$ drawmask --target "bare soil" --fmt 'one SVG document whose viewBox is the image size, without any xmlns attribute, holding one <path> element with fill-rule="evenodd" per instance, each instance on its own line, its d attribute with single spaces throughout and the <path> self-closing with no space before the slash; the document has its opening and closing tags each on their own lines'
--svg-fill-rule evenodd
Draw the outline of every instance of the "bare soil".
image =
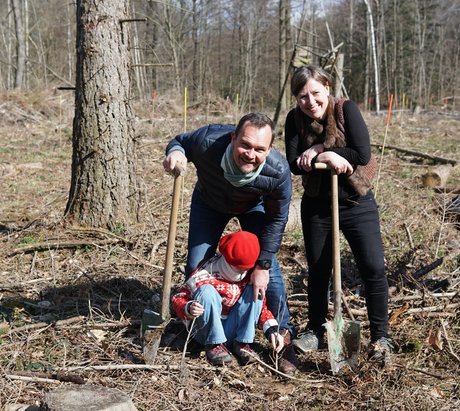
<svg viewBox="0 0 460 411">
<path fill-rule="evenodd" d="M 69 188 L 73 105 L 73 93 L 39 90 L 27 93 L 2 94 L 0 106 L 0 404 L 40 404 L 46 392 L 59 386 L 84 383 L 117 388 L 129 395 L 139 410 L 295 410 L 318 409 L 355 410 L 452 410 L 460 408 L 460 266 L 459 205 L 452 205 L 459 193 L 460 171 L 453 167 L 446 189 L 423 188 L 420 177 L 436 162 L 394 150 L 373 148 L 382 165 L 376 185 L 391 294 L 391 334 L 396 345 L 391 367 L 383 369 L 367 361 L 366 351 L 369 335 L 362 287 L 349 248 L 343 241 L 342 264 L 345 292 L 350 309 L 363 325 L 363 344 L 358 372 L 335 376 L 330 373 L 327 351 L 299 356 L 299 371 L 294 378 L 282 377 L 267 366 L 277 368 L 261 333 L 257 338 L 264 363 L 241 367 L 236 363 L 224 368 L 210 367 L 198 346 L 190 342 L 183 355 L 186 330 L 174 317 L 166 331 L 154 368 L 144 367 L 139 329 L 142 310 L 158 301 L 165 253 L 172 186 L 172 177 L 164 173 L 161 163 L 167 141 L 185 128 L 180 104 L 162 97 L 153 106 L 148 102 L 136 103 L 138 155 L 138 171 L 143 185 L 138 223 L 112 231 L 72 226 L 63 217 Z M 365 114 L 373 141 L 460 161 L 460 113 L 441 109 L 415 115 L 395 110 L 386 134 L 385 115 Z M 306 262 L 303 254 L 302 233 L 295 219 L 285 235 L 279 257 L 287 284 L 293 322 L 301 332 L 306 326 Z M 175 255 L 174 288 L 182 282 L 186 253 L 188 206 L 195 179 L 192 165 L 187 175 L 183 191 Z M 234 113 L 227 103 L 218 100 L 192 106 L 187 113 L 187 130 L 212 122 L 234 122 Z M 301 198 L 300 182 L 296 178 L 294 199 Z M 433 270 L 421 270 L 434 262 L 438 264 Z M 275 143 L 283 151 L 281 137 Z"/>
</svg>

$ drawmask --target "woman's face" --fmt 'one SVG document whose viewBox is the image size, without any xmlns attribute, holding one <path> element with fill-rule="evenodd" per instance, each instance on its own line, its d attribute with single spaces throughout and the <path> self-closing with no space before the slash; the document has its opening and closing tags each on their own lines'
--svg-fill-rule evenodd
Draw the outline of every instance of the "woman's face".
<svg viewBox="0 0 460 411">
<path fill-rule="evenodd" d="M 328 98 L 330 89 L 329 85 L 324 86 L 324 85 L 312 78 L 308 80 L 308 81 L 300 91 L 296 97 L 296 100 L 300 108 L 306 115 L 315 120 L 320 121 L 324 119 L 326 115 L 326 111 L 328 104 Z"/>
</svg>

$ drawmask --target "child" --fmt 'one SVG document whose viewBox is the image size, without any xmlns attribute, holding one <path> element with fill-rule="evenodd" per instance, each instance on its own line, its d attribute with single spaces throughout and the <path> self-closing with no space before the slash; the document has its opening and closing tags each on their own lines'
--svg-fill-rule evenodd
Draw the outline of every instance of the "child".
<svg viewBox="0 0 460 411">
<path fill-rule="evenodd" d="M 278 324 L 272 312 L 267 309 L 265 299 L 253 300 L 253 291 L 248 272 L 255 264 L 260 252 L 259 240 L 255 234 L 245 231 L 239 231 L 222 237 L 219 243 L 219 254 L 211 258 L 196 269 L 182 287 L 177 294 L 172 297 L 172 305 L 180 319 L 189 320 L 195 319 L 194 330 L 194 338 L 205 347 L 207 359 L 212 365 L 222 365 L 233 360 L 233 356 L 227 347 L 240 359 L 241 363 L 246 364 L 255 360 L 258 356 L 251 346 L 255 336 L 255 331 L 257 324 L 261 328 L 277 353 L 282 350 L 284 343 L 283 338 L 278 331 Z"/>
</svg>

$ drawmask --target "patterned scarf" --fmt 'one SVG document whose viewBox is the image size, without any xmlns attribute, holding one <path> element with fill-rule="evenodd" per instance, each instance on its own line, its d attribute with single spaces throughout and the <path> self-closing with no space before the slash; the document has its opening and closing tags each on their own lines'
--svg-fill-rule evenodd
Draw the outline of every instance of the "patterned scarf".
<svg viewBox="0 0 460 411">
<path fill-rule="evenodd" d="M 237 187 L 241 187 L 250 183 L 256 179 L 259 174 L 260 174 L 265 163 L 265 159 L 256 169 L 248 173 L 242 173 L 238 168 L 233 158 L 233 145 L 234 144 L 230 143 L 227 148 L 222 158 L 221 163 L 221 167 L 223 170 L 225 179 L 230 182 L 233 186 Z"/>
</svg>

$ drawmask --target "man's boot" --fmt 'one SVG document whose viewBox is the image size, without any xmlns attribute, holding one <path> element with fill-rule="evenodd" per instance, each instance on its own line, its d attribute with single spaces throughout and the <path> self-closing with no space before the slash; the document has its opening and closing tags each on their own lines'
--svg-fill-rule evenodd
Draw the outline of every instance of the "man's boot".
<svg viewBox="0 0 460 411">
<path fill-rule="evenodd" d="M 284 329 L 279 331 L 284 339 L 284 347 L 280 354 L 279 364 L 279 370 L 283 373 L 287 375 L 294 375 L 297 370 L 298 363 L 296 355 L 294 349 L 293 345 L 291 343 L 291 335 L 287 329 Z"/>
</svg>

